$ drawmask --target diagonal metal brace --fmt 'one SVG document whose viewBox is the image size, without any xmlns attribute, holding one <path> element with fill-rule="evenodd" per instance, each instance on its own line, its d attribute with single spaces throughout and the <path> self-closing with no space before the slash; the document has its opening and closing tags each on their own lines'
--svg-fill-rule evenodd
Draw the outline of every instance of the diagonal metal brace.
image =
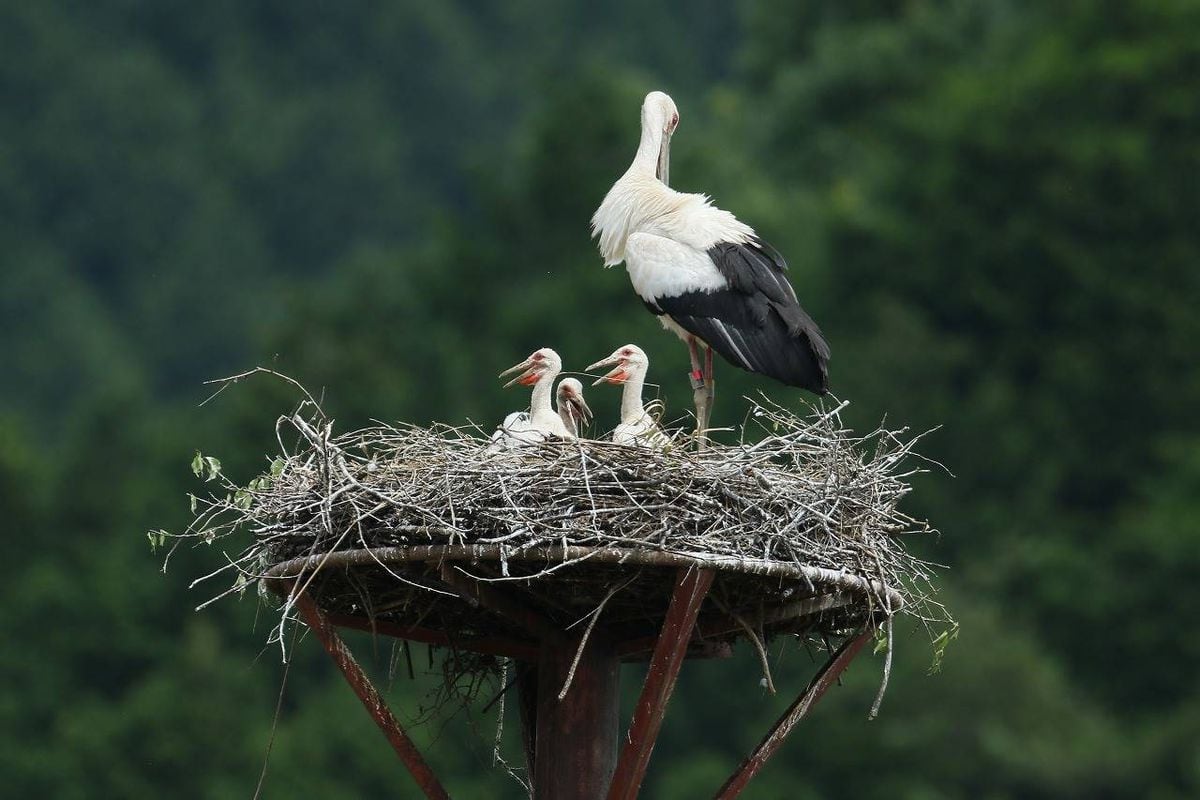
<svg viewBox="0 0 1200 800">
<path fill-rule="evenodd" d="M 382 697 L 358 664 L 335 629 L 307 592 L 301 591 L 294 599 L 294 604 L 301 618 L 314 633 L 343 674 L 345 679 L 388 740 L 428 800 L 449 800 L 449 796 L 413 742 L 388 707 Z"/>
<path fill-rule="evenodd" d="M 715 795 L 715 800 L 729 800 L 738 796 L 752 778 L 758 773 L 765 763 L 778 749 L 791 731 L 843 672 L 871 637 L 870 631 L 864 631 L 847 639 L 830 658 L 808 685 L 805 690 L 777 721 L 753 752 L 749 755 Z"/>
<path fill-rule="evenodd" d="M 663 627 L 655 646 L 641 694 L 635 709 L 628 736 L 621 751 L 607 796 L 608 800 L 632 800 L 637 796 L 681 666 L 686 654 L 699 611 L 714 578 L 713 570 L 682 566 L 677 573 L 676 582 Z"/>
</svg>

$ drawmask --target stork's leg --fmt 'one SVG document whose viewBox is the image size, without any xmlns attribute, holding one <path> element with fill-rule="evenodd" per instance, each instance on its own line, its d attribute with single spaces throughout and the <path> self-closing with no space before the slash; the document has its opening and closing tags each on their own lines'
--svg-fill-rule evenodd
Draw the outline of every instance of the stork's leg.
<svg viewBox="0 0 1200 800">
<path fill-rule="evenodd" d="M 711 412 L 715 399 L 715 383 L 713 369 L 713 353 L 711 347 L 706 346 L 705 352 L 704 384 L 706 393 L 705 416 L 703 423 L 704 430 L 707 431 L 710 427 Z"/>
<path fill-rule="evenodd" d="M 692 369 L 689 375 L 694 392 L 694 400 L 696 408 L 696 418 L 697 426 L 695 435 L 698 449 L 703 449 L 707 442 L 705 433 L 707 424 L 708 408 L 710 393 L 701 364 L 697 340 L 690 336 L 687 340 Z M 711 360 L 711 350 L 709 356 Z"/>
</svg>

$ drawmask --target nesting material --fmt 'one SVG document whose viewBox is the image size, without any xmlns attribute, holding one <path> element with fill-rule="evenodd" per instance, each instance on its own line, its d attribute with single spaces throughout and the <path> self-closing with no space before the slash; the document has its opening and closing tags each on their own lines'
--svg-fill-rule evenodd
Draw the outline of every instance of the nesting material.
<svg viewBox="0 0 1200 800">
<path fill-rule="evenodd" d="M 247 533 L 250 540 L 214 575 L 237 573 L 229 592 L 299 578 L 326 611 L 383 624 L 440 632 L 465 649 L 484 641 L 532 641 L 531 632 L 461 596 L 446 580 L 446 570 L 492 585 L 559 628 L 577 632 L 594 623 L 635 658 L 638 640 L 657 633 L 679 566 L 712 567 L 717 576 L 697 626 L 712 645 L 749 637 L 757 646 L 778 633 L 825 636 L 906 613 L 930 623 L 947 620 L 935 598 L 932 567 L 909 552 L 905 538 L 933 531 L 898 508 L 921 464 L 909 458 L 914 440 L 881 428 L 861 437 L 844 428 L 837 409 L 817 409 L 805 418 L 765 401 L 754 403 L 743 427 L 743 443 L 692 450 L 684 437 L 666 451 L 589 441 L 552 441 L 501 452 L 487 452 L 487 436 L 479 429 L 381 425 L 337 435 L 310 403 L 278 421 L 281 452 L 268 471 L 246 486 L 235 486 L 198 455 L 198 468 L 225 489 L 196 504 L 196 518 L 183 537 L 210 541 Z"/>
</svg>

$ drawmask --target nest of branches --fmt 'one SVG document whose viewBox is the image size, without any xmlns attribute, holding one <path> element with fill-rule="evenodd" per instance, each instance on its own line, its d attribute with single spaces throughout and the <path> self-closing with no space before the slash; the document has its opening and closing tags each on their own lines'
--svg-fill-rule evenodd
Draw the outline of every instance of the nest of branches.
<svg viewBox="0 0 1200 800">
<path fill-rule="evenodd" d="M 223 568 L 202 580 L 233 572 L 233 585 L 212 600 L 257 584 L 282 597 L 285 622 L 298 586 L 343 622 L 444 644 L 457 653 L 507 654 L 530 639 L 530 631 L 474 602 L 463 585 L 489 584 L 560 629 L 588 630 L 597 622 L 630 659 L 646 655 L 661 624 L 677 569 L 689 565 L 713 569 L 716 577 L 698 623 L 703 647 L 719 648 L 743 637 L 758 645 L 781 633 L 821 638 L 907 614 L 929 623 L 950 622 L 935 596 L 932 567 L 908 551 L 905 538 L 934 532 L 899 509 L 912 475 L 924 467 L 910 458 L 916 438 L 882 428 L 858 436 L 843 426 L 837 409 L 816 408 L 805 418 L 765 401 L 752 404 L 740 443 L 693 450 L 682 441 L 662 451 L 587 440 L 549 442 L 495 452 L 479 429 L 382 424 L 338 435 L 311 402 L 277 421 L 280 452 L 267 471 L 244 486 L 226 480 L 216 459 L 198 454 L 192 468 L 223 488 L 206 498 L 193 498 L 194 522 L 180 538 L 214 542 L 242 532 L 250 535 Z M 465 673 L 487 667 L 473 659 Z"/>
</svg>

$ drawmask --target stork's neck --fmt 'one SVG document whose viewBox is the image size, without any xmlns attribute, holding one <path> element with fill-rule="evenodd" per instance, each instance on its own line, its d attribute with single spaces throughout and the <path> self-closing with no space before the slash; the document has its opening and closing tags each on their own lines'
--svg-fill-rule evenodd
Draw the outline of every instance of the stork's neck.
<svg viewBox="0 0 1200 800">
<path fill-rule="evenodd" d="M 643 125 L 638 149 L 628 172 L 639 173 L 652 178 L 656 176 L 657 161 L 662 142 L 662 135 L 657 133 L 654 125 Z"/>
<path fill-rule="evenodd" d="M 624 384 L 621 407 L 621 419 L 625 424 L 637 421 L 644 413 L 642 401 L 642 393 L 646 371 L 644 367 L 639 367 L 631 371 Z"/>
<path fill-rule="evenodd" d="M 553 383 L 558 374 L 558 370 L 544 372 L 533 386 L 531 397 L 531 416 L 537 418 L 543 414 L 556 415 L 551 405 L 551 398 Z"/>
</svg>

